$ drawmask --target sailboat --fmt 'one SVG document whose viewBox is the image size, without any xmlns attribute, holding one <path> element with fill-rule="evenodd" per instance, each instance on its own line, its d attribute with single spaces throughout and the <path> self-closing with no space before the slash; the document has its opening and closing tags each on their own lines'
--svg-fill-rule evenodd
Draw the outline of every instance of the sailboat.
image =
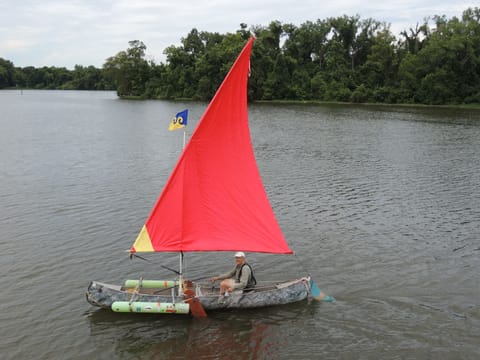
<svg viewBox="0 0 480 360">
<path fill-rule="evenodd" d="M 176 252 L 180 256 L 178 276 L 173 280 L 127 280 L 124 284 L 114 285 L 92 280 L 86 294 L 88 303 L 118 312 L 192 314 L 196 316 L 205 316 L 207 311 L 223 309 L 241 309 L 279 305 L 301 301 L 310 297 L 331 302 L 333 298 L 321 292 L 309 275 L 279 283 L 260 283 L 249 291 L 236 290 L 229 294 L 220 295 L 218 288 L 185 279 L 182 269 L 184 254 L 190 252 L 236 251 L 278 254 L 294 254 L 285 239 L 268 200 L 256 163 L 248 125 L 247 86 L 250 69 L 250 55 L 254 38 L 247 42 L 200 119 L 143 227 L 130 250 L 131 256 L 151 252 Z"/>
</svg>

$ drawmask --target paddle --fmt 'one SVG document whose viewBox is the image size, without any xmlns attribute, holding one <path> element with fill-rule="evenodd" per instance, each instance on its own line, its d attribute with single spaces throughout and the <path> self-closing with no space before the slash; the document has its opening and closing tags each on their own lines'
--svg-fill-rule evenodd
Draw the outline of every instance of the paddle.
<svg viewBox="0 0 480 360">
<path fill-rule="evenodd" d="M 335 300 L 332 296 L 328 295 L 327 295 L 321 291 L 313 280 L 314 279 L 310 278 L 310 283 L 311 295 L 315 300 L 320 301 L 330 302 L 334 302 Z"/>
</svg>

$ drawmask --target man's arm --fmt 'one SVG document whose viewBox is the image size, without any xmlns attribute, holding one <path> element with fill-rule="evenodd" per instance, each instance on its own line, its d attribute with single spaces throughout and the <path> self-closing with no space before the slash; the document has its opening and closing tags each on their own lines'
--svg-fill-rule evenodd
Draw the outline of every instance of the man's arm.
<svg viewBox="0 0 480 360">
<path fill-rule="evenodd" d="M 233 278 L 235 276 L 236 268 L 234 268 L 231 271 L 221 275 L 218 275 L 216 278 L 216 280 L 221 280 L 229 278 Z M 243 273 L 242 276 L 243 278 Z M 247 279 L 248 281 L 248 278 Z"/>
</svg>

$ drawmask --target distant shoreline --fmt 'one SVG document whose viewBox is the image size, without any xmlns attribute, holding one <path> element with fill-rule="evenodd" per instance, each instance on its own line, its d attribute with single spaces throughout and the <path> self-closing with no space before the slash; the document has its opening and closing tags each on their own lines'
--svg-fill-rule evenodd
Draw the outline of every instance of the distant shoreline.
<svg viewBox="0 0 480 360">
<path fill-rule="evenodd" d="M 355 106 L 395 107 L 416 108 L 448 108 L 457 109 L 480 110 L 480 104 L 445 104 L 435 105 L 411 103 L 371 103 L 347 102 L 329 101 L 307 100 L 254 100 L 249 103 L 256 104 L 267 104 L 290 105 L 305 105 L 309 106 L 330 105 Z M 126 100 L 134 100 L 138 101 L 147 100 L 180 101 L 189 102 L 197 102 L 202 100 L 190 98 L 177 98 L 171 99 L 156 97 L 158 98 L 149 98 L 141 96 L 118 96 L 119 99 Z M 86 90 L 64 89 L 46 89 L 24 88 L 16 88 L 12 87 L 8 88 L 0 89 L 0 91 L 21 91 L 25 90 L 30 91 L 94 91 L 99 92 L 104 91 L 111 92 L 116 90 Z"/>
<path fill-rule="evenodd" d="M 438 108 L 450 108 L 465 109 L 480 110 L 480 104 L 448 104 L 432 105 L 426 104 L 404 103 L 379 103 L 381 102 L 374 103 L 366 102 L 368 103 L 350 102 L 327 101 L 309 100 L 250 100 L 250 104 L 267 104 L 290 105 L 305 105 L 309 106 L 328 105 L 366 106 L 401 107 L 409 108 L 408 107 Z M 172 99 L 160 98 L 148 98 L 137 96 L 119 96 L 120 99 L 129 100 L 158 100 L 175 101 L 196 102 L 201 100 L 190 98 L 176 98 Z"/>
</svg>

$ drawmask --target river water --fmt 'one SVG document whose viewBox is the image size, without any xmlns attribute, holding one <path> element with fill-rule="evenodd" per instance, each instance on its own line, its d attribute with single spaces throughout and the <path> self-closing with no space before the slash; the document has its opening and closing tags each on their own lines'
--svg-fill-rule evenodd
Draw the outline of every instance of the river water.
<svg viewBox="0 0 480 360">
<path fill-rule="evenodd" d="M 480 359 L 480 111 L 421 107 L 319 106 L 253 104 L 250 108 L 251 133 L 258 165 L 276 215 L 295 256 L 247 254 L 259 280 L 280 280 L 310 273 L 322 290 L 336 298 L 336 303 L 305 302 L 273 308 L 213 313 L 201 320 L 178 316 L 116 314 L 90 306 L 85 300 L 85 290 L 91 280 L 119 283 L 128 278 L 172 278 L 160 265 L 178 267 L 175 254 L 155 254 L 146 256 L 150 262 L 128 259 L 127 252 L 141 228 L 181 151 L 183 131 L 167 132 L 171 116 L 188 106 L 191 130 L 207 104 L 157 101 L 125 101 L 108 92 L 42 91 L 0 91 L 0 268 L 3 286 L 0 295 L 0 351 L 3 359 L 179 359 L 183 358 L 282 359 Z M 232 254 L 195 253 L 186 255 L 186 273 L 192 278 L 215 275 L 233 266 Z"/>
</svg>

